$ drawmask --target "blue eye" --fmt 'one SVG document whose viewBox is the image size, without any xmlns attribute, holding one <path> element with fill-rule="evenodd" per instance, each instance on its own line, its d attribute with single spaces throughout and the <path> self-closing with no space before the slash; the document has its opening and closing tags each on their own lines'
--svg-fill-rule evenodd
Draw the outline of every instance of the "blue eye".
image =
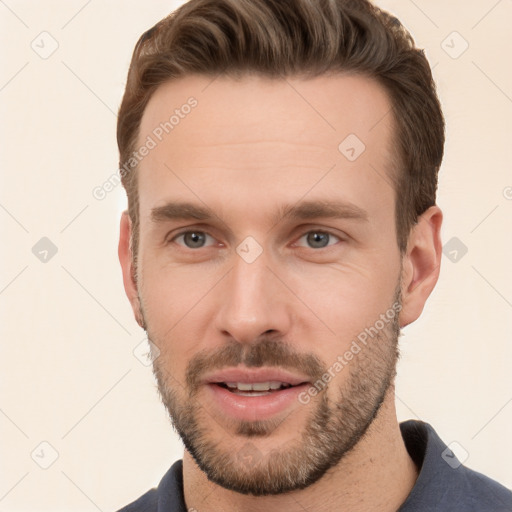
<svg viewBox="0 0 512 512">
<path fill-rule="evenodd" d="M 329 246 L 334 245 L 341 240 L 340 237 L 328 232 L 320 230 L 313 230 L 306 233 L 300 237 L 299 241 L 296 245 L 313 249 L 322 249 Z M 171 241 L 189 249 L 200 249 L 214 244 L 215 240 L 212 236 L 202 231 L 197 230 L 189 230 L 176 235 Z M 302 239 L 305 241 L 301 243 Z"/>
<path fill-rule="evenodd" d="M 187 231 L 177 235 L 177 236 L 172 239 L 172 242 L 182 238 L 184 243 L 179 245 L 184 245 L 188 248 L 192 249 L 196 249 L 204 247 L 206 243 L 207 238 L 214 240 L 211 236 L 201 231 Z"/>
<path fill-rule="evenodd" d="M 333 245 L 342 239 L 328 232 L 317 230 L 319 231 L 311 231 L 303 235 L 300 239 L 301 240 L 305 238 L 307 243 L 310 248 L 317 249 L 321 249 L 328 246 Z M 334 238 L 334 241 L 330 240 Z"/>
</svg>

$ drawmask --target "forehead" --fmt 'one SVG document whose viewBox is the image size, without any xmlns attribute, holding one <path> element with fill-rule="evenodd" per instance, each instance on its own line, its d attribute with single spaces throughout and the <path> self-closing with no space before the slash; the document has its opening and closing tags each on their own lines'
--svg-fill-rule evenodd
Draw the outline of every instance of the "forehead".
<svg viewBox="0 0 512 512">
<path fill-rule="evenodd" d="M 256 138 L 263 138 L 280 126 L 286 126 L 286 131 L 281 134 L 283 138 L 290 137 L 308 142 L 324 142 L 331 147 L 348 129 L 357 133 L 364 141 L 373 142 L 385 131 L 391 120 L 390 111 L 391 105 L 383 87 L 374 80 L 362 75 L 344 75 L 338 74 L 306 79 L 289 78 L 273 79 L 255 75 L 246 75 L 238 79 L 223 76 L 215 78 L 193 75 L 163 84 L 153 94 L 144 112 L 141 124 L 140 134 L 150 133 L 162 122 L 168 121 L 173 112 L 183 107 L 191 97 L 197 100 L 197 107 L 193 108 L 191 116 L 181 114 L 180 121 L 189 116 L 185 124 L 173 119 L 172 138 L 178 143 L 180 135 L 187 136 L 192 129 L 197 137 L 203 143 L 252 141 Z M 234 131 L 229 128 L 236 122 L 240 126 L 252 131 Z M 387 117 L 387 122 L 380 122 L 383 116 Z"/>
<path fill-rule="evenodd" d="M 306 79 L 291 78 L 273 79 L 249 75 L 241 78 L 190 76 L 164 84 L 156 90 L 145 109 L 139 132 L 139 147 L 150 139 L 155 144 L 139 164 L 139 189 L 142 214 L 144 208 L 169 199 L 173 192 L 187 194 L 192 198 L 194 193 L 209 201 L 222 194 L 222 187 L 237 187 L 236 194 L 249 202 L 256 192 L 267 191 L 274 200 L 289 193 L 289 201 L 313 184 L 313 180 L 329 174 L 314 191 L 327 193 L 344 182 L 347 191 L 361 196 L 370 193 L 375 187 L 390 188 L 389 171 L 391 161 L 393 132 L 391 106 L 385 90 L 375 81 L 363 76 L 335 75 Z M 383 196 L 393 195 L 392 190 L 383 191 Z"/>
</svg>

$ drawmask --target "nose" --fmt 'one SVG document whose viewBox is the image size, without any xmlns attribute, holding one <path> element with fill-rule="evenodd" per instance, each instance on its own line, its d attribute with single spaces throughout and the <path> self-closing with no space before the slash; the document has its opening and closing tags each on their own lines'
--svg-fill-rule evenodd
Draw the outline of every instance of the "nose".
<svg viewBox="0 0 512 512">
<path fill-rule="evenodd" d="M 233 339 L 240 343 L 251 343 L 263 334 L 270 334 L 282 336 L 286 335 L 291 325 L 290 297 L 287 297 L 286 290 L 282 283 L 276 277 L 276 271 L 269 268 L 267 259 L 263 253 L 250 264 L 238 255 L 234 255 L 234 266 L 223 281 L 220 293 L 220 305 L 216 317 L 216 328 L 222 335 Z"/>
</svg>

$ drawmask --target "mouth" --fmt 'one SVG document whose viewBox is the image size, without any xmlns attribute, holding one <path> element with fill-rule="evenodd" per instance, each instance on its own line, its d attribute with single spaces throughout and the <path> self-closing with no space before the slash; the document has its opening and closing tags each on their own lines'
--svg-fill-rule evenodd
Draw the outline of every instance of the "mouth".
<svg viewBox="0 0 512 512">
<path fill-rule="evenodd" d="M 208 406 L 216 410 L 224 416 L 251 421 L 268 419 L 289 409 L 300 405 L 298 398 L 299 394 L 310 386 L 310 379 L 306 376 L 289 372 L 278 368 L 257 368 L 257 369 L 237 367 L 223 370 L 207 376 L 203 382 L 209 394 Z"/>
<path fill-rule="evenodd" d="M 309 383 L 305 382 L 293 385 L 285 382 L 275 381 L 268 381 L 266 382 L 255 382 L 251 383 L 235 382 L 222 382 L 212 383 L 214 384 L 228 390 L 234 394 L 241 396 L 255 397 L 260 396 L 264 396 L 284 390 L 293 387 L 299 386 Z"/>
</svg>

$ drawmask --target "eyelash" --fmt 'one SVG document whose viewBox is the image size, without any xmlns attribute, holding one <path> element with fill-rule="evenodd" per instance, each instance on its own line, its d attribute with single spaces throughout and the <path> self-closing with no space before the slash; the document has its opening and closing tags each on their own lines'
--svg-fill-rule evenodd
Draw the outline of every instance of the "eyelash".
<svg viewBox="0 0 512 512">
<path fill-rule="evenodd" d="M 342 237 L 328 230 L 322 229 L 310 229 L 302 234 L 297 240 L 300 240 L 304 237 L 311 233 L 323 234 L 328 235 L 331 237 L 337 238 L 340 242 L 345 241 Z M 176 241 L 178 238 L 183 236 L 189 233 L 199 233 L 204 234 L 214 239 L 216 239 L 206 231 L 190 229 L 190 228 L 176 234 L 170 239 L 166 243 L 166 245 Z M 190 248 L 184 245 L 178 244 L 181 247 L 186 250 L 197 251 L 197 250 L 207 248 L 205 247 L 200 247 L 196 249 Z M 327 249 L 332 246 L 337 244 L 330 244 L 326 246 L 319 248 L 309 248 L 315 251 L 319 251 L 321 249 Z M 300 247 L 307 248 L 307 247 L 300 246 Z"/>
</svg>

